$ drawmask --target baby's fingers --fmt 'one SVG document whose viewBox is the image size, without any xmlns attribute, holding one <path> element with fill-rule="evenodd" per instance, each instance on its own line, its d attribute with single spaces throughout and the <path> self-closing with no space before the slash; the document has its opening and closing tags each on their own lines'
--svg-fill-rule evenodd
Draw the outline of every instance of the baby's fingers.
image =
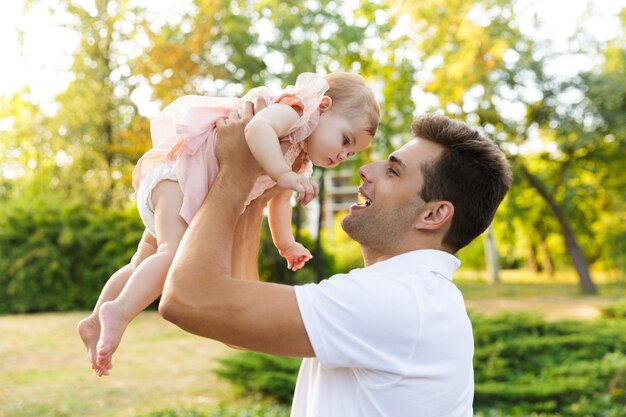
<svg viewBox="0 0 626 417">
<path fill-rule="evenodd" d="M 301 197 L 300 200 L 300 204 L 302 205 L 306 205 L 317 195 L 316 188 L 313 186 L 317 184 L 315 182 L 310 181 L 306 183 L 304 187 L 306 191 Z"/>
<path fill-rule="evenodd" d="M 309 180 L 307 186 L 308 184 L 307 193 L 307 198 L 308 198 L 305 204 L 305 205 L 316 197 L 319 193 L 319 186 L 315 181 Z"/>
<path fill-rule="evenodd" d="M 300 257 L 294 267 L 293 271 L 296 271 L 302 268 L 306 263 L 306 262 L 312 258 L 312 256 L 308 255 L 309 256 L 305 255 L 301 257 Z"/>
</svg>

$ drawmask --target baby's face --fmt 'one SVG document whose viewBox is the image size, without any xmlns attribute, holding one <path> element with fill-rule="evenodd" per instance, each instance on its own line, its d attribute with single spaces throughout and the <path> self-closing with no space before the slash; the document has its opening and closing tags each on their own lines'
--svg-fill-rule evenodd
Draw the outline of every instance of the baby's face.
<svg viewBox="0 0 626 417">
<path fill-rule="evenodd" d="M 371 142 L 372 136 L 364 130 L 365 123 L 364 118 L 349 119 L 335 112 L 332 109 L 321 114 L 319 124 L 307 141 L 307 153 L 309 158 L 314 165 L 327 168 L 331 168 L 338 165 L 350 156 L 365 149 Z"/>
</svg>

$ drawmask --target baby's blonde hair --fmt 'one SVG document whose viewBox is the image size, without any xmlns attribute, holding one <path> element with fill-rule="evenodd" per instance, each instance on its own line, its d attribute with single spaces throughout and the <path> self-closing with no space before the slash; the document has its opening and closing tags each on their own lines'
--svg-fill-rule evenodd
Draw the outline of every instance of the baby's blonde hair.
<svg viewBox="0 0 626 417">
<path fill-rule="evenodd" d="M 366 122 L 365 131 L 374 136 L 376 132 L 379 122 L 380 114 L 379 106 L 372 91 L 366 84 L 364 78 L 359 75 L 345 72 L 335 72 L 324 76 L 329 85 L 326 95 L 332 99 L 332 106 L 348 118 L 365 118 Z"/>
</svg>

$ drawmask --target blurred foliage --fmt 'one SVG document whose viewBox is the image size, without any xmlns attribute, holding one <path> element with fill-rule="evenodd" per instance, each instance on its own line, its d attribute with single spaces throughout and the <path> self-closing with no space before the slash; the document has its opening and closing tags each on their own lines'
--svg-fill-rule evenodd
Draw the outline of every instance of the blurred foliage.
<svg viewBox="0 0 626 417">
<path fill-rule="evenodd" d="M 149 120 L 140 109 L 147 96 L 153 105 L 162 107 L 183 94 L 239 95 L 255 85 L 289 85 L 301 71 L 351 71 L 361 73 L 374 88 L 381 106 L 381 124 L 372 151 L 358 156 L 362 162 L 381 157 L 410 138 L 409 124 L 415 112 L 438 111 L 480 127 L 508 153 L 515 172 L 513 187 L 495 217 L 494 230 L 502 267 L 551 272 L 576 263 L 582 280 L 591 266 L 600 269 L 626 271 L 626 178 L 625 174 L 626 116 L 626 13 L 621 14 L 621 32 L 613 39 L 599 43 L 585 26 L 585 19 L 594 19 L 592 4 L 564 52 L 556 54 L 550 40 L 539 40 L 521 30 L 514 0 L 435 0 L 430 2 L 392 1 L 338 3 L 330 0 L 292 1 L 262 0 L 188 0 L 172 8 L 167 19 L 156 19 L 153 11 L 129 0 L 96 0 L 88 4 L 62 0 L 50 8 L 50 18 L 77 34 L 78 46 L 73 54 L 68 87 L 50 103 L 37 103 L 28 87 L 0 100 L 0 212 L 3 223 L 0 269 L 3 282 L 51 277 L 63 288 L 71 282 L 84 286 L 82 279 L 71 278 L 75 265 L 83 265 L 81 251 L 64 249 L 57 236 L 82 236 L 82 225 L 117 218 L 126 225 L 110 225 L 109 244 L 96 235 L 91 238 L 102 246 L 124 243 L 119 255 L 97 257 L 111 264 L 97 267 L 93 280 L 101 284 L 105 276 L 126 262 L 139 233 L 135 215 L 130 215 L 130 173 L 138 157 L 150 146 Z M 321 243 L 327 256 L 317 257 L 326 276 L 361 265 L 358 247 L 338 230 L 323 230 Z M 317 275 L 310 265 L 294 274 L 288 272 L 264 233 L 260 259 L 263 278 L 288 283 L 311 282 Z M 459 254 L 466 268 L 485 268 L 483 242 L 480 238 Z M 554 72 L 564 54 L 594 62 L 585 73 Z M 23 272 L 16 271 L 35 248 L 50 261 Z M 40 311 L 46 303 L 38 301 L 31 306 L 20 306 L 20 311 Z M 311 250 L 316 244 L 303 232 L 304 243 Z M 68 222 L 64 213 L 72 213 L 78 220 Z M 89 284 L 80 290 L 92 298 Z M 26 5 L 46 4 L 38 0 L 27 0 Z M 54 218 L 58 221 L 37 222 L 36 218 Z"/>
<path fill-rule="evenodd" d="M 3 206 L 3 214 L 0 218 L 0 292 L 4 295 L 0 302 L 0 313 L 16 313 L 91 309 L 99 295 L 103 284 L 114 271 L 129 262 L 141 236 L 143 230 L 135 208 L 112 211 L 96 206 L 86 206 L 80 203 L 50 198 L 27 201 L 14 201 Z"/>
<path fill-rule="evenodd" d="M 476 386 L 474 404 L 475 416 L 539 416 L 552 417 L 621 416 L 626 405 L 626 341 L 622 336 L 626 330 L 626 320 L 601 320 L 590 322 L 548 322 L 535 315 L 523 314 L 501 314 L 493 317 L 472 316 L 476 348 L 474 357 L 475 379 Z M 218 375 L 232 383 L 239 394 L 267 396 L 288 404 L 291 400 L 299 361 L 289 358 L 281 358 L 247 352 L 242 352 L 223 359 Z"/>
<path fill-rule="evenodd" d="M 605 307 L 601 309 L 601 313 L 604 318 L 613 319 L 619 318 L 626 319 L 626 301 L 622 301 L 610 305 Z"/>
<path fill-rule="evenodd" d="M 273 399 L 284 405 L 291 404 L 301 359 L 274 356 L 253 352 L 239 352 L 219 360 L 221 366 L 214 372 L 220 377 L 231 382 L 238 391 L 238 395 L 259 395 Z"/>
<path fill-rule="evenodd" d="M 267 219 L 265 218 L 262 225 L 258 264 L 259 266 L 259 276 L 262 281 L 282 283 L 293 285 L 300 284 L 304 284 L 316 281 L 316 274 L 314 268 L 314 262 L 321 262 L 324 275 L 327 276 L 334 274 L 336 269 L 334 252 L 327 251 L 323 245 L 321 259 L 311 260 L 307 262 L 303 268 L 295 272 L 289 270 L 285 259 L 281 257 L 272 241 Z M 304 229 L 299 231 L 299 240 L 313 255 L 315 242 Z"/>
<path fill-rule="evenodd" d="M 248 408 L 220 407 L 215 408 L 210 411 L 200 411 L 180 409 L 163 410 L 140 415 L 136 417 L 289 417 L 289 409 L 286 407 L 271 405 L 256 405 Z"/>
<path fill-rule="evenodd" d="M 492 409 L 515 415 L 529 415 L 532 411 L 563 416 L 609 415 L 624 409 L 626 402 L 626 357 L 623 353 L 626 348 L 626 343 L 620 335 L 626 330 L 626 320 L 601 320 L 590 322 L 547 322 L 537 316 L 526 314 L 502 314 L 491 318 L 472 316 L 476 348 L 474 359 L 476 387 L 474 407 L 477 412 L 487 413 Z"/>
</svg>

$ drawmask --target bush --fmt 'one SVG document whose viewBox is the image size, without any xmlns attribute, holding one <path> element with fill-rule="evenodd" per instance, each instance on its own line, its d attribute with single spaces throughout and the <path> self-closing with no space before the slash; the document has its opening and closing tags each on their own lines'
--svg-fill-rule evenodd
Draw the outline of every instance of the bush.
<svg viewBox="0 0 626 417">
<path fill-rule="evenodd" d="M 474 328 L 475 346 L 474 366 L 476 387 L 474 405 L 476 416 L 487 417 L 503 417 L 508 416 L 531 417 L 613 417 L 622 416 L 626 405 L 626 350 L 626 320 L 600 320 L 592 322 L 547 322 L 535 315 L 517 313 L 490 317 L 476 316 L 472 318 Z M 240 393 L 270 397 L 288 405 L 291 401 L 300 360 L 243 352 L 222 360 L 222 366 L 218 374 L 232 383 Z"/>
<path fill-rule="evenodd" d="M 273 399 L 282 404 L 291 404 L 294 389 L 301 360 L 293 358 L 273 356 L 252 352 L 238 352 L 230 356 L 219 360 L 220 366 L 216 371 L 217 375 L 233 384 L 241 394 L 250 395 L 259 395 Z"/>
<path fill-rule="evenodd" d="M 313 255 L 313 259 L 309 260 L 302 269 L 295 272 L 287 269 L 287 263 L 285 259 L 281 257 L 272 241 L 267 218 L 264 218 L 262 225 L 260 237 L 259 258 L 259 273 L 261 281 L 280 283 L 291 285 L 298 285 L 317 281 L 315 267 L 316 263 L 321 263 L 321 270 L 324 278 L 327 278 L 336 273 L 335 260 L 332 251 L 327 251 L 322 245 L 322 255 L 318 257 L 314 252 L 315 244 L 315 240 L 302 228 L 299 240 Z"/>
<path fill-rule="evenodd" d="M 594 322 L 545 322 L 536 316 L 527 314 L 504 314 L 493 318 L 474 317 L 475 353 L 474 359 L 476 390 L 474 406 L 479 415 L 490 416 L 496 411 L 511 415 L 528 415 L 532 412 L 563 416 L 611 416 L 626 407 L 626 356 L 621 352 L 626 352 L 626 340 L 622 337 L 626 330 L 626 321 L 599 320 Z"/>
<path fill-rule="evenodd" d="M 620 318 L 626 318 L 626 301 L 621 301 L 602 308 L 601 313 L 602 317 L 611 319 Z"/>
<path fill-rule="evenodd" d="M 104 283 L 114 271 L 129 262 L 139 242 L 143 228 L 135 209 L 111 210 L 51 200 L 3 205 L 3 214 L 0 219 L 0 293 L 6 294 L 0 303 L 0 313 L 16 313 L 89 309 L 93 307 Z"/>
<path fill-rule="evenodd" d="M 92 309 L 104 284 L 115 271 L 129 262 L 137 247 L 144 229 L 134 204 L 126 208 L 105 209 L 79 202 L 58 201 L 51 198 L 45 201 L 21 201 L 16 199 L 1 205 L 0 226 L 0 294 L 6 295 L 0 301 L 0 314 L 81 310 Z M 294 273 L 287 269 L 285 260 L 281 258 L 272 243 L 266 219 L 262 228 L 259 259 L 260 276 L 264 280 L 291 284 L 311 282 L 315 280 L 313 262 L 322 262 L 325 276 L 332 275 L 333 257 L 326 254 L 309 262 L 304 268 Z M 312 240 L 304 233 L 301 240 L 309 249 L 315 245 Z"/>
</svg>

